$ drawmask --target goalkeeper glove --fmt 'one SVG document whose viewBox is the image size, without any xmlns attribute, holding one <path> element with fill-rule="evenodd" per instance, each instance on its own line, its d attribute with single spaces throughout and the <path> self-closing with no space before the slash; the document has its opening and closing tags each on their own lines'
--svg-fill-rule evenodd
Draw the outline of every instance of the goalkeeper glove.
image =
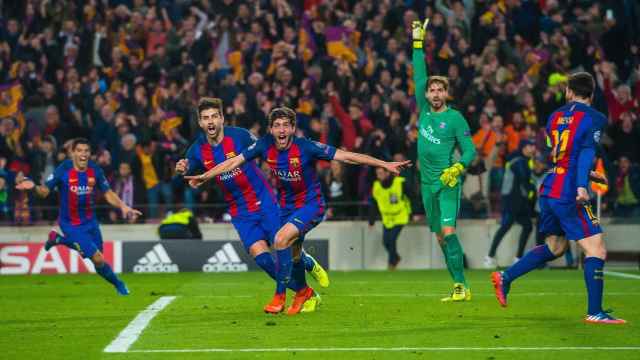
<svg viewBox="0 0 640 360">
<path fill-rule="evenodd" d="M 451 187 L 455 187 L 458 183 L 458 179 L 464 170 L 464 166 L 460 163 L 456 163 L 450 167 L 445 169 L 442 174 L 440 178 L 441 182 L 445 185 Z"/>
<path fill-rule="evenodd" d="M 429 22 L 429 19 L 425 19 L 424 24 L 417 20 L 412 22 L 412 32 L 413 44 L 413 48 L 418 49 L 423 49 L 423 42 L 426 31 L 427 26 Z"/>
</svg>

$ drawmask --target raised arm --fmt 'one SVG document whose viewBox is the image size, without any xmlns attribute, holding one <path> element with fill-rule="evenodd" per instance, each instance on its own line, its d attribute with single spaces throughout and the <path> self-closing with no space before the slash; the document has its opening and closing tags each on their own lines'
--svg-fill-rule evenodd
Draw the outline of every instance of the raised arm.
<svg viewBox="0 0 640 360">
<path fill-rule="evenodd" d="M 394 174 L 398 175 L 403 168 L 411 166 L 411 161 L 408 160 L 400 162 L 387 162 L 373 157 L 365 154 L 351 152 L 337 149 L 335 155 L 333 159 L 339 161 L 351 164 L 362 165 L 368 165 L 376 167 L 380 167 L 386 169 Z"/>
<path fill-rule="evenodd" d="M 426 19 L 424 24 L 419 21 L 413 21 L 412 25 L 413 47 L 412 59 L 413 69 L 413 76 L 415 87 L 415 94 L 414 94 L 418 108 L 418 112 L 421 112 L 428 105 L 425 97 L 426 87 L 428 77 L 423 48 L 424 37 L 427 25 L 430 19 Z"/>
<path fill-rule="evenodd" d="M 193 187 L 198 187 L 208 181 L 223 173 L 231 171 L 239 167 L 246 162 L 244 154 L 240 154 L 236 156 L 231 158 L 230 158 L 210 169 L 204 173 L 199 175 L 191 176 L 185 176 L 184 179 L 189 181 L 189 184 Z"/>
</svg>

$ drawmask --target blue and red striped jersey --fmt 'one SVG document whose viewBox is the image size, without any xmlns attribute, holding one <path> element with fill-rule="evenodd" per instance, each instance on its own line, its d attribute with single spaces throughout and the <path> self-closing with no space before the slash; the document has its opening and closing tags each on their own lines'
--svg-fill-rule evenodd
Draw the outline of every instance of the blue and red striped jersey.
<svg viewBox="0 0 640 360">
<path fill-rule="evenodd" d="M 261 210 L 264 201 L 275 203 L 275 196 L 264 175 L 254 161 L 248 161 L 240 167 L 216 177 L 215 181 L 222 190 L 225 201 L 229 204 L 229 214 L 233 217 L 247 217 Z M 241 128 L 224 126 L 224 136 L 222 142 L 216 145 L 209 144 L 205 135 L 201 133 L 188 150 L 187 157 L 189 164 L 189 173 L 194 173 L 198 170 L 208 170 L 228 159 L 238 155 L 255 141 L 255 140 L 247 130 Z"/>
<path fill-rule="evenodd" d="M 589 179 L 589 173 L 593 165 L 596 147 L 600 140 L 601 132 L 607 121 L 605 116 L 588 105 L 577 102 L 569 102 L 551 114 L 546 129 L 548 141 L 551 147 L 551 155 L 552 167 L 540 187 L 540 196 L 569 201 L 575 201 L 578 187 L 587 187 Z"/>
<path fill-rule="evenodd" d="M 104 193 L 110 190 L 110 186 L 101 168 L 94 161 L 89 161 L 87 167 L 83 172 L 75 169 L 71 160 L 64 160 L 46 180 L 45 184 L 51 191 L 57 188 L 60 198 L 59 221 L 61 225 L 81 225 L 96 222 L 95 209 L 95 186 Z"/>
<path fill-rule="evenodd" d="M 247 161 L 260 156 L 266 161 L 274 176 L 276 178 L 280 208 L 284 210 L 298 209 L 307 204 L 315 203 L 323 208 L 325 204 L 316 168 L 316 160 L 333 160 L 337 148 L 325 144 L 294 136 L 291 146 L 287 149 L 281 151 L 276 148 L 275 138 L 269 134 L 262 138 L 242 153 Z"/>
</svg>

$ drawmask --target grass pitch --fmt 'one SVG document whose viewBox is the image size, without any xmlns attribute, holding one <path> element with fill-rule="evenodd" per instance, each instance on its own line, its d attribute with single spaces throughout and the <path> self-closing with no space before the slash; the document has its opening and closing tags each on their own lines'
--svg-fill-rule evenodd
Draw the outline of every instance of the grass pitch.
<svg viewBox="0 0 640 360">
<path fill-rule="evenodd" d="M 331 288 L 319 289 L 324 299 L 318 312 L 291 317 L 262 314 L 262 306 L 269 301 L 273 290 L 273 282 L 261 273 L 212 274 L 194 273 L 141 275 L 128 273 L 122 276 L 133 293 L 127 297 L 119 297 L 112 288 L 96 275 L 50 276 L 0 276 L 0 359 L 242 359 L 247 358 L 294 359 L 544 359 L 548 358 L 577 359 L 605 358 L 640 359 L 640 279 L 605 276 L 605 306 L 617 309 L 615 314 L 629 321 L 626 326 L 594 326 L 581 323 L 587 306 L 582 271 L 542 270 L 531 273 L 514 284 L 508 309 L 498 307 L 487 271 L 472 271 L 467 273 L 474 294 L 471 303 L 441 303 L 439 299 L 450 291 L 451 283 L 447 271 L 331 272 Z M 163 295 L 177 297 L 151 321 L 127 353 L 103 353 L 104 348 L 142 311 Z M 614 347 L 616 350 L 588 349 L 590 347 Z M 624 271 L 639 276 L 639 271 Z M 172 350 L 183 352 L 146 352 Z M 236 352 L 249 349 L 257 351 Z"/>
</svg>

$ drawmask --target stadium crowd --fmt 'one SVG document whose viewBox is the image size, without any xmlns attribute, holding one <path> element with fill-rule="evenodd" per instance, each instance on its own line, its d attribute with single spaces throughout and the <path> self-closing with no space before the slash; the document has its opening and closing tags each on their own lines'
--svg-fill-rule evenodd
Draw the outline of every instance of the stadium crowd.
<svg viewBox="0 0 640 360">
<path fill-rule="evenodd" d="M 90 139 L 97 163 L 103 167 L 116 193 L 130 205 L 150 204 L 145 213 L 148 218 L 158 218 L 168 209 L 224 202 L 214 187 L 195 192 L 174 174 L 174 166 L 198 132 L 195 105 L 200 97 L 212 96 L 224 99 L 226 124 L 245 127 L 258 136 L 266 131 L 266 115 L 273 106 L 284 105 L 297 109 L 299 135 L 382 158 L 415 160 L 418 132 L 412 79 L 410 25 L 414 19 L 431 18 L 425 49 L 429 73 L 449 76 L 449 103 L 468 119 L 479 156 L 468 172 L 464 186 L 463 217 L 495 215 L 500 207 L 500 190 L 506 162 L 523 139 L 534 140 L 537 150 L 532 173 L 543 174 L 547 155 L 543 131 L 548 115 L 563 102 L 563 85 L 569 73 L 582 68 L 597 76 L 596 107 L 610 118 L 601 153 L 610 181 L 604 209 L 620 216 L 640 215 L 640 5 L 633 0 L 588 1 L 528 0 L 307 0 L 301 1 L 175 0 L 30 0 L 2 2 L 0 29 L 0 219 L 22 224 L 55 219 L 55 199 L 39 200 L 13 189 L 16 179 L 26 175 L 41 184 L 67 155 L 69 140 L 80 136 Z M 372 169 L 324 163 L 324 192 L 329 203 L 368 201 L 374 176 Z M 353 206 L 333 206 L 327 216 L 338 218 L 354 214 Z M 418 193 L 418 175 L 414 168 L 404 174 Z M 200 216 L 221 217 L 219 208 L 197 210 Z M 104 212 L 102 218 L 122 222 L 121 214 Z M 419 197 L 412 203 L 416 214 L 421 209 Z"/>
</svg>

